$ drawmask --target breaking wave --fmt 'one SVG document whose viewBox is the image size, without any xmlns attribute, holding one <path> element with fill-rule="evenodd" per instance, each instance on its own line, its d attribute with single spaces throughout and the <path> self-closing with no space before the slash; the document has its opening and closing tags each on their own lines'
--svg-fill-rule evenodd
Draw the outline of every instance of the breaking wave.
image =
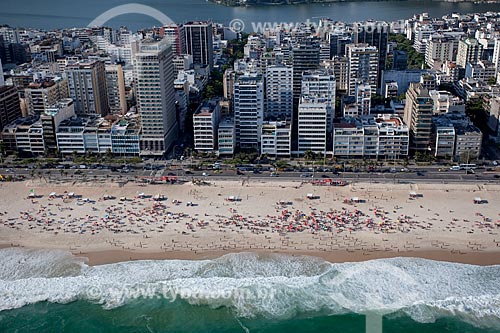
<svg viewBox="0 0 500 333">
<path fill-rule="evenodd" d="M 11 249 L 2 249 L 0 253 L 0 310 L 8 310 L 43 301 L 62 303 L 84 300 L 100 304 L 105 308 L 119 307 L 137 298 L 165 298 L 171 300 L 182 299 L 193 305 L 205 305 L 215 308 L 224 306 L 233 309 L 239 317 L 263 317 L 277 319 L 287 319 L 303 313 L 339 314 L 350 313 L 377 313 L 383 315 L 409 315 L 414 320 L 420 322 L 432 322 L 443 317 L 453 317 L 477 326 L 500 328 L 500 266 L 479 266 L 442 262 L 412 258 L 379 259 L 356 263 L 333 264 L 315 257 L 249 253 L 229 254 L 213 260 L 189 261 L 185 260 L 143 261 L 125 262 L 99 266 L 87 266 L 82 259 L 62 251 Z"/>
</svg>

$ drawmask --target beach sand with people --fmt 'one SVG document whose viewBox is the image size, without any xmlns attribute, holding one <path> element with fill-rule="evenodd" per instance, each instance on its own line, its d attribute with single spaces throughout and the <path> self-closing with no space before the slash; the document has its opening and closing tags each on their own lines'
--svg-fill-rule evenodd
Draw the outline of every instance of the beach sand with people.
<svg viewBox="0 0 500 333">
<path fill-rule="evenodd" d="M 233 252 L 260 252 L 318 256 L 332 262 L 362 261 L 371 259 L 404 256 L 477 264 L 500 264 L 500 185 L 458 184 L 413 184 L 357 183 L 344 186 L 316 186 L 298 181 L 261 180 L 219 181 L 215 180 L 204 185 L 184 184 L 149 185 L 134 183 L 49 183 L 32 181 L 0 184 L 0 243 L 2 247 L 18 247 L 68 250 L 78 256 L 87 257 L 91 265 L 139 259 L 206 259 Z"/>
</svg>

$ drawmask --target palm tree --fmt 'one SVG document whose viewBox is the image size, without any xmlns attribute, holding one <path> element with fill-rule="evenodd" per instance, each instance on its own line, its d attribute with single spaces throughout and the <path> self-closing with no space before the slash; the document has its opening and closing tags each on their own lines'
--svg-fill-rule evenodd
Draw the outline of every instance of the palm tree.
<svg viewBox="0 0 500 333">
<path fill-rule="evenodd" d="M 316 156 L 316 155 L 313 151 L 309 150 L 304 153 L 304 158 L 309 161 L 311 161 L 315 160 Z"/>
</svg>

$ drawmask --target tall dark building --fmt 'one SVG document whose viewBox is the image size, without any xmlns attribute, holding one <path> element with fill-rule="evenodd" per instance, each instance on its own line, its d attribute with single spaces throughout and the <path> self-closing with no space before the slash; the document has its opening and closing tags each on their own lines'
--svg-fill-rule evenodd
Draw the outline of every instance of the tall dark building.
<svg viewBox="0 0 500 333">
<path fill-rule="evenodd" d="M 8 124 L 13 121 L 22 116 L 22 114 L 20 106 L 20 102 L 17 90 L 14 86 L 0 86 L 0 132 Z"/>
<path fill-rule="evenodd" d="M 213 28 L 211 22 L 189 22 L 184 25 L 185 43 L 186 53 L 193 56 L 193 63 L 196 64 L 208 65 L 211 71 L 213 67 Z"/>
<path fill-rule="evenodd" d="M 4 36 L 0 34 L 0 59 L 4 64 L 8 64 L 13 63 L 18 64 L 25 63 L 31 60 L 30 55 L 27 51 L 25 45 L 18 43 L 11 43 L 5 40 Z"/>
<path fill-rule="evenodd" d="M 368 22 L 356 23 L 353 36 L 354 43 L 365 43 L 371 46 L 377 47 L 379 54 L 378 87 L 382 86 L 381 85 L 381 73 L 385 69 L 387 58 L 388 39 L 389 29 L 389 25 L 385 22 L 375 21 L 377 22 L 370 21 Z"/>
<path fill-rule="evenodd" d="M 301 92 L 302 78 L 303 72 L 317 69 L 319 67 L 320 59 L 320 47 L 319 42 L 313 39 L 309 39 L 301 43 L 293 46 L 291 54 L 291 57 L 293 69 L 293 95 L 295 104 L 297 104 L 300 97 Z"/>
<path fill-rule="evenodd" d="M 408 57 L 406 52 L 402 50 L 394 50 L 393 53 L 393 60 L 392 69 L 397 70 L 406 70 L 407 68 Z"/>
<path fill-rule="evenodd" d="M 330 52 L 331 57 L 336 56 L 343 56 L 345 55 L 346 45 L 352 43 L 352 39 L 351 38 L 346 32 L 342 31 L 340 32 L 333 32 L 329 34 Z"/>
</svg>

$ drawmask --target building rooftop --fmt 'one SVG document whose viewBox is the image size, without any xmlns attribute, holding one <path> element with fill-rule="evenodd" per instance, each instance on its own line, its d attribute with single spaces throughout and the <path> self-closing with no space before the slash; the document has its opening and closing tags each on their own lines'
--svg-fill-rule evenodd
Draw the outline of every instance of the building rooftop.
<svg viewBox="0 0 500 333">
<path fill-rule="evenodd" d="M 400 118 L 392 114 L 378 114 L 376 115 L 367 115 L 359 117 L 349 117 L 342 119 L 340 123 L 334 124 L 334 128 L 357 128 L 375 126 L 379 128 L 390 128 L 406 130 L 408 127 L 404 124 Z"/>
</svg>

